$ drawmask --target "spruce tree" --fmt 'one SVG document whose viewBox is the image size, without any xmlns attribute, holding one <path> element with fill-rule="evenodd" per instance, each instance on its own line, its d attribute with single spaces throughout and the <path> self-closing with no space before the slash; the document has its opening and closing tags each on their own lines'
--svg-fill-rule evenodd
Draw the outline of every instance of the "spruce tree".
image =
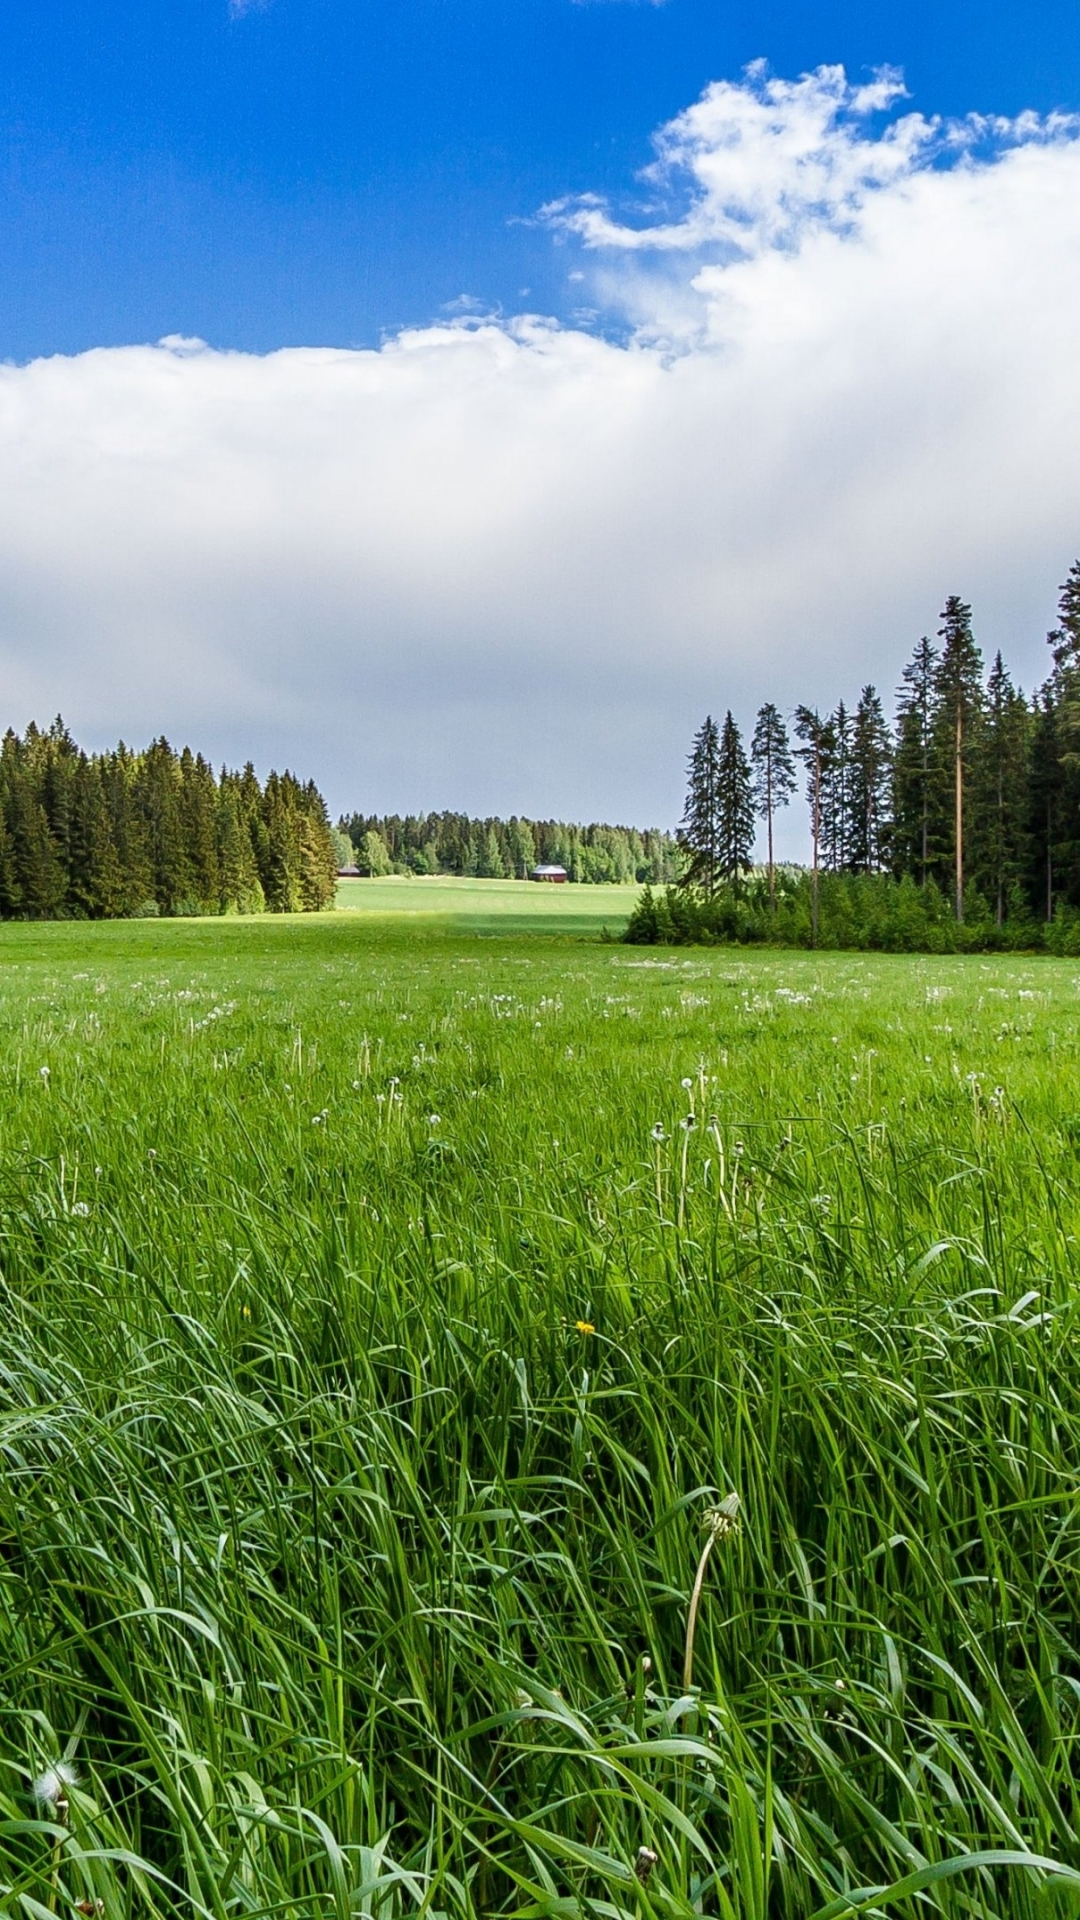
<svg viewBox="0 0 1080 1920">
<path fill-rule="evenodd" d="M 719 876 L 721 848 L 718 786 L 720 745 L 718 729 L 710 714 L 694 737 L 688 764 L 688 784 L 683 817 L 677 838 L 687 857 L 681 884 L 700 889 L 710 900 L 715 893 Z"/>
<path fill-rule="evenodd" d="M 1004 925 L 1009 898 L 1021 883 L 1025 867 L 1031 713 L 1026 701 L 1013 685 L 999 649 L 987 680 L 982 725 L 971 777 L 973 812 L 970 835 L 974 873 L 979 886 L 993 905 L 997 926 Z"/>
<path fill-rule="evenodd" d="M 1053 677 L 1042 688 L 1037 698 L 1032 721 L 1027 789 L 1028 821 L 1028 892 L 1034 907 L 1049 923 L 1053 918 L 1058 880 L 1062 806 L 1064 798 L 1064 780 L 1059 729 L 1060 713 Z M 1053 644 L 1058 636 L 1053 633 L 1049 637 Z"/>
<path fill-rule="evenodd" d="M 796 784 L 794 764 L 786 727 L 777 707 L 769 701 L 759 709 L 751 746 L 753 793 L 757 814 L 766 821 L 768 886 L 770 908 L 775 911 L 774 819 L 778 809 L 788 806 Z"/>
<path fill-rule="evenodd" d="M 737 724 L 728 710 L 720 736 L 717 766 L 717 813 L 720 877 L 738 891 L 743 873 L 752 865 L 755 828 L 755 811 L 750 768 Z"/>
<path fill-rule="evenodd" d="M 903 669 L 903 684 L 897 697 L 896 743 L 893 762 L 892 847 L 894 867 L 898 873 L 910 873 L 924 886 L 929 876 L 931 853 L 930 837 L 933 790 L 933 752 L 934 693 L 938 654 L 928 636 L 922 636 L 915 648 L 910 663 Z"/>
<path fill-rule="evenodd" d="M 942 852 L 942 877 L 951 870 L 956 920 L 964 919 L 965 852 L 968 823 L 965 819 L 965 792 L 969 771 L 977 749 L 983 708 L 982 685 L 982 657 L 972 634 L 970 607 L 953 594 L 946 600 L 939 635 L 942 645 L 934 680 L 933 744 L 938 841 Z"/>
<path fill-rule="evenodd" d="M 816 948 L 819 928 L 819 878 L 821 850 L 823 777 L 828 759 L 828 728 L 817 711 L 800 704 L 795 713 L 795 732 L 802 745 L 795 751 L 807 770 L 806 796 L 810 812 L 812 847 L 811 923 L 811 942 Z"/>
<path fill-rule="evenodd" d="M 851 777 L 852 723 L 845 704 L 842 700 L 826 723 L 821 742 L 823 779 L 821 792 L 823 864 L 832 871 L 846 871 L 851 863 L 851 830 L 852 808 Z"/>
<path fill-rule="evenodd" d="M 880 698 L 872 685 L 866 685 L 861 693 L 852 729 L 850 756 L 850 803 L 849 866 L 856 872 L 876 872 L 885 866 L 890 839 L 889 799 L 892 773 L 891 744 Z"/>
</svg>

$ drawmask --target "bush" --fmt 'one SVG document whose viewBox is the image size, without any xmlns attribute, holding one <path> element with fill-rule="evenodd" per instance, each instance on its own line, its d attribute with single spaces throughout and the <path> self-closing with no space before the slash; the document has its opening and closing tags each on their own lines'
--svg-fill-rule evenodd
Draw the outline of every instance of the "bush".
<svg viewBox="0 0 1080 1920">
<path fill-rule="evenodd" d="M 1000 927 L 986 899 L 972 886 L 964 894 L 965 921 L 957 922 L 951 902 L 932 881 L 921 887 L 909 875 L 824 873 L 818 876 L 818 945 L 819 949 L 924 953 L 1050 950 L 1057 953 L 1080 954 L 1080 911 L 1060 908 L 1049 927 L 1035 920 L 1019 900 L 1010 903 L 1010 916 Z M 683 886 L 670 886 L 660 895 L 647 885 L 632 913 L 623 938 L 631 944 L 701 945 L 754 943 L 807 949 L 812 947 L 812 876 L 808 872 L 786 870 L 776 873 L 775 904 L 770 904 L 765 876 L 755 874 L 735 888 L 727 884 L 710 898 Z"/>
</svg>

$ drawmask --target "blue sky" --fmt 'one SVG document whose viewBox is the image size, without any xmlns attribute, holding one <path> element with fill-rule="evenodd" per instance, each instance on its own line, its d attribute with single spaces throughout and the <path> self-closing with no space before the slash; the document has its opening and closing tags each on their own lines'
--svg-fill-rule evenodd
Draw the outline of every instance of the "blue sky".
<svg viewBox="0 0 1080 1920">
<path fill-rule="evenodd" d="M 10 0 L 0 18 L 0 664 L 7 725 L 62 714 L 88 746 L 165 734 L 231 763 L 288 764 L 320 781 L 335 810 L 440 807 L 675 824 L 687 743 L 705 712 L 731 709 L 747 731 L 761 701 L 853 704 L 870 680 L 890 703 L 903 663 L 953 591 L 970 600 L 986 655 L 1000 646 L 1025 688 L 1042 678 L 1059 583 L 1080 549 L 1080 11 L 1073 0 L 706 4 L 701 0 L 232 0 Z M 794 808 L 783 852 L 804 850 Z"/>
<path fill-rule="evenodd" d="M 649 153 L 649 136 L 717 78 L 731 78 L 760 55 L 781 75 L 841 61 L 853 79 L 886 62 L 903 67 L 914 106 L 928 115 L 1080 108 L 1080 9 L 1067 0 L 925 0 L 919 4 L 667 0 L 665 5 L 599 0 L 268 0 L 238 9 L 221 0 L 12 0 L 0 13 L 0 117 L 3 129 L 0 355 L 14 359 L 195 333 L 215 345 L 260 352 L 285 344 L 369 344 L 402 325 L 426 322 L 461 294 L 511 313 L 525 306 L 566 317 L 575 307 L 565 252 L 527 220 L 541 204 L 564 194 L 626 194 Z"/>
</svg>

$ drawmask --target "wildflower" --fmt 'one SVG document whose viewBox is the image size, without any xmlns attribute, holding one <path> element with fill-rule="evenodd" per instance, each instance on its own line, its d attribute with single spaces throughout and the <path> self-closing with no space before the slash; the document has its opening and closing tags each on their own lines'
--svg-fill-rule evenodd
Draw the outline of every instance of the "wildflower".
<svg viewBox="0 0 1080 1920">
<path fill-rule="evenodd" d="M 251 1316 L 251 1309 L 249 1305 L 244 1304 L 241 1309 L 242 1317 L 246 1319 L 250 1320 Z"/>
<path fill-rule="evenodd" d="M 658 1145 L 664 1143 L 667 1138 L 665 1130 L 661 1122 L 657 1122 L 653 1127 L 651 1131 L 651 1136 L 654 1142 Z"/>
<path fill-rule="evenodd" d="M 50 1075 L 50 1068 L 46 1065 L 42 1065 L 39 1069 L 39 1074 L 44 1082 L 48 1082 Z"/>
<path fill-rule="evenodd" d="M 441 1117 L 436 1112 L 428 1115 L 428 1122 L 429 1126 L 436 1127 L 441 1124 Z"/>
<path fill-rule="evenodd" d="M 589 1321 L 580 1319 L 575 1322 L 575 1329 L 583 1336 L 594 1334 L 596 1330 L 595 1325 Z"/>
<path fill-rule="evenodd" d="M 691 1111 L 681 1120 L 680 1124 L 683 1130 L 688 1132 L 694 1129 L 697 1123 L 695 1114 Z"/>
<path fill-rule="evenodd" d="M 54 1763 L 35 1779 L 31 1789 L 34 1800 L 42 1807 L 62 1818 L 67 1812 L 69 1790 L 78 1784 L 77 1771 L 67 1762 L 62 1760 Z"/>
<path fill-rule="evenodd" d="M 712 1536 L 716 1538 L 722 1538 L 736 1529 L 741 1500 L 737 1492 L 731 1492 L 714 1507 L 707 1509 L 703 1516 L 703 1524 L 708 1527 Z"/>
<path fill-rule="evenodd" d="M 658 1859 L 658 1854 L 647 1846 L 643 1845 L 638 1848 L 634 1866 L 634 1872 L 635 1876 L 643 1887 L 647 1885 Z"/>
<path fill-rule="evenodd" d="M 688 1077 L 684 1077 L 681 1082 L 682 1089 L 688 1091 L 693 1087 L 693 1080 Z"/>
</svg>

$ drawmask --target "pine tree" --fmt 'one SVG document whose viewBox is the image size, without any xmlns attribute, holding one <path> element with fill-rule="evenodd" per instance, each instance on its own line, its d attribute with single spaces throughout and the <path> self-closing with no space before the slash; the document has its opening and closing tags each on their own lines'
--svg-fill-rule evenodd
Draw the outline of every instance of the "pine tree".
<svg viewBox="0 0 1080 1920">
<path fill-rule="evenodd" d="M 971 777 L 973 812 L 970 835 L 975 878 L 993 905 L 997 926 L 1003 925 L 1010 896 L 1021 882 L 1025 866 L 1031 714 L 1026 701 L 1013 684 L 998 650 L 986 684 L 983 721 Z"/>
<path fill-rule="evenodd" d="M 1080 559 L 1072 564 L 1065 582 L 1060 589 L 1059 606 L 1059 628 L 1054 656 L 1056 665 L 1080 668 Z"/>
<path fill-rule="evenodd" d="M 685 808 L 677 839 L 689 858 L 681 880 L 685 886 L 700 888 L 707 898 L 713 898 L 719 877 L 721 849 L 718 784 L 720 744 L 718 730 L 711 716 L 707 716 L 694 739 L 688 765 L 688 783 Z"/>
<path fill-rule="evenodd" d="M 717 767 L 717 816 L 720 877 L 738 891 L 742 875 L 752 866 L 755 828 L 755 812 L 750 768 L 737 725 L 730 710 L 726 714 L 720 737 Z"/>
<path fill-rule="evenodd" d="M 1055 892 L 1071 905 L 1080 905 L 1080 561 L 1074 563 L 1059 593 L 1059 627 L 1047 637 L 1052 650 L 1053 668 L 1045 693 L 1053 707 L 1053 738 L 1055 751 L 1057 788 L 1053 805 L 1055 820 L 1053 859 Z M 1042 769 L 1042 779 L 1050 778 L 1049 767 Z"/>
<path fill-rule="evenodd" d="M 778 708 L 770 701 L 759 709 L 750 751 L 753 774 L 753 795 L 758 815 L 765 820 L 767 832 L 767 866 L 770 910 L 775 911 L 774 821 L 776 812 L 789 804 L 796 784 L 794 764 L 786 728 Z"/>
<path fill-rule="evenodd" d="M 942 645 L 934 682 L 933 738 L 939 844 L 943 853 L 942 872 L 951 867 L 954 886 L 955 915 L 959 922 L 964 919 L 965 853 L 966 842 L 965 793 L 969 770 L 977 748 L 983 707 L 982 690 L 982 657 L 971 631 L 971 608 L 953 594 L 946 601 L 939 635 Z"/>
<path fill-rule="evenodd" d="M 930 875 L 930 831 L 933 779 L 933 739 L 934 693 L 938 654 L 930 639 L 924 635 L 915 647 L 911 661 L 903 671 L 903 685 L 897 698 L 898 712 L 893 770 L 893 823 L 892 849 L 895 870 L 913 874 L 923 886 Z"/>
<path fill-rule="evenodd" d="M 219 911 L 221 883 L 219 864 L 217 825 L 218 797 L 212 769 L 201 755 L 195 755 L 185 746 L 179 760 L 181 784 L 180 806 L 186 861 L 192 892 L 192 902 L 205 912 Z"/>
<path fill-rule="evenodd" d="M 795 732 L 802 744 L 796 751 L 807 771 L 806 797 L 810 811 L 812 842 L 811 937 L 813 947 L 817 945 L 819 928 L 819 878 L 821 849 L 823 773 L 827 760 L 829 747 L 827 723 L 823 723 L 817 711 L 800 704 L 795 713 Z"/>
<path fill-rule="evenodd" d="M 125 910 L 124 878 L 109 808 L 101 761 L 82 756 L 77 766 L 73 792 L 71 842 L 72 879 L 69 885 L 73 912 L 93 919 L 121 917 Z"/>
<path fill-rule="evenodd" d="M 838 872 L 847 870 L 851 863 L 851 823 L 852 817 L 851 768 L 852 724 L 845 704 L 842 700 L 825 725 L 821 738 L 822 776 L 821 795 L 823 862 L 828 869 Z"/>
<path fill-rule="evenodd" d="M 850 814 L 849 865 L 855 872 L 877 872 L 885 866 L 890 837 L 889 803 L 892 769 L 890 738 L 880 698 L 872 684 L 862 689 L 853 725 L 850 755 Z"/>
<path fill-rule="evenodd" d="M 265 904 L 243 796 L 242 783 L 239 777 L 223 769 L 218 785 L 215 827 L 219 894 L 218 907 L 222 913 L 251 913 L 261 911 Z"/>
<path fill-rule="evenodd" d="M 1041 690 L 1037 698 L 1032 722 L 1027 789 L 1028 815 L 1028 891 L 1034 907 L 1048 922 L 1053 920 L 1056 888 L 1059 878 L 1059 855 L 1064 782 L 1059 731 L 1060 713 L 1052 678 Z M 1049 638 L 1053 644 L 1058 636 L 1052 633 Z"/>
</svg>

